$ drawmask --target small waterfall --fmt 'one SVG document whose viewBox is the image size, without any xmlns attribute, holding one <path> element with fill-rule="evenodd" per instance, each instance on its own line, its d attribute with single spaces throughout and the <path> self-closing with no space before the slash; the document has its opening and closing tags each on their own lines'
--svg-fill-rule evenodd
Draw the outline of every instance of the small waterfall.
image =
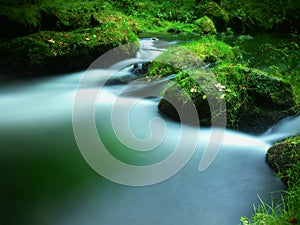
<svg viewBox="0 0 300 225">
<path fill-rule="evenodd" d="M 279 141 L 288 137 L 294 136 L 295 135 L 300 134 L 300 116 L 292 116 L 285 118 L 280 121 L 276 124 L 270 128 L 262 135 L 261 135 L 260 139 L 264 141 L 269 142 Z"/>
</svg>

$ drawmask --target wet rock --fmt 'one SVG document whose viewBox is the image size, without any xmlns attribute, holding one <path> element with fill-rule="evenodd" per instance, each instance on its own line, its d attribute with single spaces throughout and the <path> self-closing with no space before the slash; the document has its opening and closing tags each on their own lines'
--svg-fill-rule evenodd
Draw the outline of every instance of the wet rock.
<svg viewBox="0 0 300 225">
<path fill-rule="evenodd" d="M 201 73 L 197 72 L 181 75 L 182 79 L 177 77 L 175 84 L 165 90 L 163 97 L 159 104 L 159 110 L 174 119 L 179 120 L 178 114 L 170 102 L 175 102 L 177 109 L 184 113 L 183 107 L 188 112 L 190 107 L 195 107 L 198 113 L 200 124 L 206 126 L 210 126 L 214 120 L 219 119 L 218 116 L 224 116 L 222 102 L 226 104 L 227 127 L 228 127 L 252 133 L 262 133 L 278 121 L 288 115 L 295 113 L 293 109 L 296 104 L 292 87 L 290 84 L 271 76 L 264 72 L 256 69 L 250 69 L 241 65 L 228 65 L 214 70 L 213 76 L 209 73 Z M 228 83 L 224 83 L 225 78 Z"/>
<path fill-rule="evenodd" d="M 275 144 L 270 148 L 268 149 L 266 157 L 266 161 L 269 165 L 287 185 L 290 182 L 295 182 L 295 180 L 300 178 L 293 176 L 298 173 L 297 172 L 295 167 L 296 163 L 299 163 L 300 159 L 300 136 L 296 136 L 288 139 Z"/>
</svg>

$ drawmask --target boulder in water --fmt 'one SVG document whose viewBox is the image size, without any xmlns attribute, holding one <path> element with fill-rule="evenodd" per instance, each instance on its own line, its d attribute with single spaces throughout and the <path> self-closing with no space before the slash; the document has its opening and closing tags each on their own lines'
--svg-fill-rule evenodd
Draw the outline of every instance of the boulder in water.
<svg viewBox="0 0 300 225">
<path fill-rule="evenodd" d="M 275 144 L 270 148 L 269 149 L 266 156 L 266 160 L 269 165 L 287 185 L 295 183 L 299 178 L 298 175 L 299 168 L 295 168 L 300 161 L 300 135 L 293 137 Z"/>
<path fill-rule="evenodd" d="M 195 107 L 198 113 L 200 124 L 204 126 L 210 126 L 216 120 L 225 119 L 224 114 L 224 110 L 226 110 L 225 116 L 226 116 L 227 127 L 241 130 L 253 133 L 260 133 L 264 131 L 279 120 L 288 115 L 293 113 L 293 108 L 296 104 L 292 87 L 289 83 L 269 75 L 261 70 L 248 68 L 240 64 L 236 65 L 223 63 L 211 70 L 215 73 L 192 71 L 179 73 L 175 80 L 175 84 L 167 88 L 164 92 L 163 97 L 159 104 L 160 111 L 173 118 L 179 121 L 179 116 L 176 110 L 180 112 L 188 112 L 190 107 Z M 226 104 L 225 109 L 222 104 Z M 174 105 L 172 107 L 171 101 Z"/>
</svg>

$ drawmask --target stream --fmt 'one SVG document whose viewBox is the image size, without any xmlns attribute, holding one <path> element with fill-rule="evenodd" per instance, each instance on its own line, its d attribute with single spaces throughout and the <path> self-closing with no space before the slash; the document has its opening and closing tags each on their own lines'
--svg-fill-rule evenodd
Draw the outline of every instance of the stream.
<svg viewBox="0 0 300 225">
<path fill-rule="evenodd" d="M 287 117 L 261 135 L 256 136 L 231 130 L 189 127 L 168 119 L 159 113 L 157 108 L 160 92 L 170 81 L 164 80 L 146 85 L 132 82 L 128 84 L 123 80 L 136 77 L 132 72 L 134 64 L 154 59 L 168 46 L 177 43 L 173 41 L 165 42 L 145 38 L 141 40 L 142 48 L 135 59 L 126 60 L 109 69 L 99 69 L 41 78 L 5 80 L 0 86 L 0 141 L 1 145 L 0 158 L 1 177 L 0 184 L 0 224 L 13 225 L 96 225 L 150 225 L 154 224 L 165 225 L 199 224 L 208 225 L 237 225 L 241 216 L 250 216 L 254 213 L 253 205 L 259 206 L 259 198 L 265 201 L 278 200 L 285 186 L 274 174 L 265 162 L 266 151 L 275 141 L 299 133 L 300 117 Z M 199 164 L 212 143 L 218 147 L 218 153 L 205 170 L 199 172 Z M 104 150 L 118 162 L 123 162 L 116 165 L 105 156 L 99 158 L 100 151 Z M 95 153 L 90 153 L 88 148 L 94 148 Z M 94 144 L 94 135 L 99 139 Z"/>
</svg>

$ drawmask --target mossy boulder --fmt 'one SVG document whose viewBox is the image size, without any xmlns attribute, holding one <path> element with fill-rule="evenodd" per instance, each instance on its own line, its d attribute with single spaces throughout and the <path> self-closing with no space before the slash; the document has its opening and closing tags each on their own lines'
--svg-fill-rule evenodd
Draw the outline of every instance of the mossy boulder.
<svg viewBox="0 0 300 225">
<path fill-rule="evenodd" d="M 94 28 L 80 29 L 69 32 L 65 32 L 45 31 L 23 37 L 20 37 L 0 44 L 0 50 L 1 54 L 0 59 L 0 66 L 5 69 L 33 74 L 37 73 L 69 71 L 86 68 L 91 63 L 98 57 L 109 50 L 113 48 L 129 42 L 137 41 L 137 37 L 132 31 L 125 29 L 118 29 L 112 26 L 112 27 L 104 29 L 100 27 Z M 133 56 L 138 49 L 138 45 L 133 49 L 127 49 L 128 57 Z"/>
<path fill-rule="evenodd" d="M 185 43 L 179 46 L 171 47 L 165 52 L 162 53 L 158 58 L 148 65 L 148 76 L 153 77 L 161 77 L 166 76 L 177 73 L 180 71 L 201 68 L 205 67 L 206 64 L 209 64 L 219 62 L 222 60 L 229 60 L 234 58 L 234 53 L 231 47 L 225 43 L 217 40 L 212 37 L 202 37 L 201 39 Z"/>
<path fill-rule="evenodd" d="M 257 69 L 251 69 L 239 64 L 235 65 L 228 62 L 224 62 L 216 66 L 209 74 L 208 72 L 200 74 L 188 72 L 179 73 L 175 80 L 175 84 L 165 90 L 163 97 L 159 104 L 160 111 L 175 119 L 179 119 L 175 109 L 167 99 L 174 99 L 171 101 L 176 102 L 176 107 L 180 109 L 184 107 L 195 107 L 199 113 L 200 125 L 209 126 L 216 120 L 224 119 L 224 110 L 226 110 L 226 122 L 228 127 L 254 133 L 260 133 L 279 120 L 293 112 L 293 108 L 296 104 L 294 98 L 293 90 L 290 84 L 280 79 L 271 76 L 264 72 Z M 223 108 L 223 104 L 226 104 L 226 109 Z"/>
<path fill-rule="evenodd" d="M 200 17 L 205 16 L 209 17 L 214 23 L 218 31 L 226 31 L 227 25 L 229 21 L 229 17 L 227 12 L 215 2 L 213 1 L 208 1 L 204 4 L 199 4 L 197 7 L 196 5 L 195 14 Z"/>
<path fill-rule="evenodd" d="M 203 37 L 199 40 L 197 40 L 189 42 L 183 45 L 183 47 L 185 47 L 198 56 L 203 61 L 208 64 L 211 63 L 215 63 L 220 62 L 224 60 L 229 60 L 235 58 L 234 53 L 231 46 L 221 41 L 217 40 L 213 37 Z"/>
<path fill-rule="evenodd" d="M 281 79 L 280 79 L 258 69 L 251 68 L 251 69 L 241 64 L 233 65 L 234 64 L 228 65 L 224 64 L 219 66 L 214 70 L 218 77 L 222 78 L 222 82 L 226 83 L 229 88 L 235 93 L 236 97 L 232 104 L 228 102 L 227 110 L 235 109 L 235 111 L 232 122 L 228 121 L 232 126 L 251 133 L 261 133 L 281 119 L 294 113 L 294 108 L 296 104 L 294 92 L 291 84 Z"/>
<path fill-rule="evenodd" d="M 224 122 L 225 116 L 224 97 L 222 92 L 218 90 L 216 84 L 218 84 L 216 78 L 213 73 L 205 70 L 193 70 L 189 71 L 185 71 L 178 73 L 173 84 L 164 91 L 164 94 L 158 106 L 159 110 L 173 119 L 180 120 L 182 116 L 186 117 L 191 119 L 184 121 L 191 125 L 197 125 L 200 123 L 201 126 L 210 126 L 212 123 L 215 124 L 219 121 Z M 198 113 L 197 120 L 192 116 L 188 115 L 196 109 L 197 113 Z"/>
<path fill-rule="evenodd" d="M 280 105 L 284 108 L 288 108 L 295 105 L 295 97 L 293 91 L 292 85 L 282 79 L 272 76 L 265 72 L 261 70 L 253 68 L 249 68 L 241 64 L 229 64 L 225 62 L 212 69 L 219 76 L 226 77 L 226 82 L 239 82 L 240 87 L 249 93 L 256 101 L 269 102 L 276 105 Z"/>
<path fill-rule="evenodd" d="M 62 72 L 81 69 L 84 69 L 98 57 L 109 50 L 126 43 L 134 42 L 138 39 L 136 35 L 139 31 L 137 23 L 123 14 L 114 10 L 109 2 L 85 1 L 66 2 L 60 1 L 49 2 L 43 1 L 36 4 L 33 2 L 20 1 L 16 2 L 7 2 L 0 10 L 0 19 L 5 27 L 1 32 L 5 32 L 0 44 L 0 67 L 4 69 L 32 74 L 54 72 Z M 128 57 L 133 56 L 138 49 L 137 46 L 131 48 L 124 52 Z M 122 54 L 121 58 L 127 56 Z"/>
<path fill-rule="evenodd" d="M 267 150 L 266 160 L 269 165 L 286 184 L 294 184 L 298 181 L 299 183 L 300 160 L 300 136 L 298 135 L 275 144 Z"/>
<path fill-rule="evenodd" d="M 216 34 L 217 32 L 217 30 L 216 30 L 214 22 L 209 18 L 209 17 L 206 16 L 202 17 L 195 21 L 195 24 L 200 28 L 200 32 L 204 34 Z"/>
</svg>

